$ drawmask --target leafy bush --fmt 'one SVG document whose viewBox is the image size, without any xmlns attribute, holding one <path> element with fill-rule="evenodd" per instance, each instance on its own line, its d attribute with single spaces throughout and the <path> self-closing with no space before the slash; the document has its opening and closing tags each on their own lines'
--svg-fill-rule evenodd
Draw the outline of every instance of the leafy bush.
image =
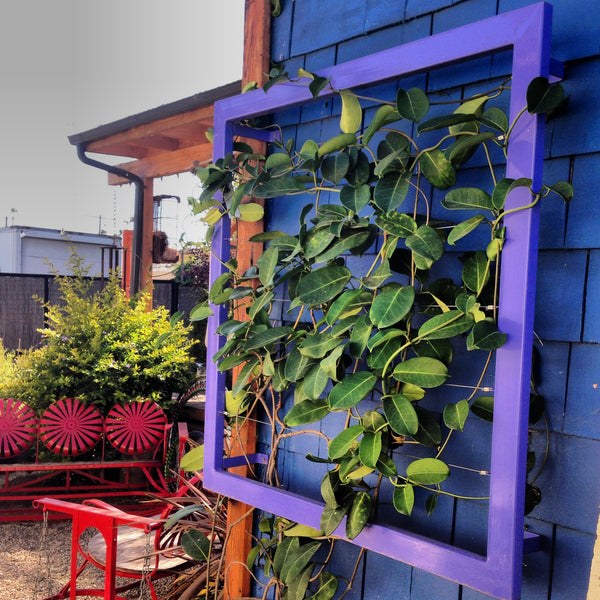
<svg viewBox="0 0 600 600">
<path fill-rule="evenodd" d="M 179 314 L 170 317 L 165 307 L 148 310 L 149 296 L 143 293 L 132 299 L 127 298 L 121 287 L 118 274 L 111 275 L 106 286 L 100 292 L 92 292 L 93 280 L 86 278 L 87 270 L 81 259 L 74 254 L 71 258 L 72 277 L 56 276 L 61 298 L 59 305 L 45 304 L 47 325 L 41 332 L 45 346 L 30 350 L 15 358 L 13 377 L 3 385 L 3 393 L 23 400 L 40 411 L 62 397 L 76 397 L 96 405 L 104 414 L 115 404 L 146 398 L 154 399 L 164 408 L 170 406 L 172 393 L 187 389 L 193 377 L 194 366 L 188 351 L 193 343 L 189 327 L 184 325 Z"/>
</svg>

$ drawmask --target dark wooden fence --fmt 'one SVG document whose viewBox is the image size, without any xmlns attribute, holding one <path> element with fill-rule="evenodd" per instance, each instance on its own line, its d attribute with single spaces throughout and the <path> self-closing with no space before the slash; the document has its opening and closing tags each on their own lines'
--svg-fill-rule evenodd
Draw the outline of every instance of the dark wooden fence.
<svg viewBox="0 0 600 600">
<path fill-rule="evenodd" d="M 6 350 L 26 349 L 37 346 L 42 339 L 38 330 L 44 326 L 44 310 L 42 304 L 35 299 L 36 296 L 46 302 L 59 303 L 59 292 L 53 275 L 0 274 L 0 337 Z M 188 314 L 197 302 L 198 295 L 192 287 L 180 286 L 176 281 L 154 281 L 153 306 L 166 306 L 172 313 L 181 310 Z M 102 283 L 100 279 L 94 279 L 94 289 L 99 289 Z"/>
</svg>

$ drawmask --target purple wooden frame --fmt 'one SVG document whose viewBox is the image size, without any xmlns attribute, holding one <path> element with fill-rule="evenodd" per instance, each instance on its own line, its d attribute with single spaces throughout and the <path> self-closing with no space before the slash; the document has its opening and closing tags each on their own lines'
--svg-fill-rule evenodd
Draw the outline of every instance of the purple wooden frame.
<svg viewBox="0 0 600 600">
<path fill-rule="evenodd" d="M 511 600 L 520 598 L 522 558 L 524 546 L 524 504 L 530 375 L 539 214 L 536 208 L 508 215 L 505 220 L 508 236 L 503 253 L 500 296 L 499 328 L 508 334 L 507 342 L 496 354 L 495 381 L 495 412 L 493 424 L 487 554 L 483 556 L 395 528 L 378 524 L 368 525 L 353 543 L 498 598 Z M 541 2 L 536 4 L 341 64 L 319 72 L 323 77 L 331 77 L 335 89 L 354 88 L 431 70 L 513 48 L 513 74 L 510 111 L 511 120 L 526 103 L 526 87 L 535 76 L 549 77 L 551 68 L 560 71 L 561 65 L 550 59 L 551 5 Z M 230 460 L 223 457 L 224 401 L 225 379 L 209 359 L 207 372 L 204 482 L 206 487 L 255 507 L 318 528 L 323 504 L 302 496 L 230 473 L 226 469 L 240 462 L 240 457 Z M 244 118 L 266 114 L 313 101 L 307 89 L 297 85 L 276 85 L 266 94 L 260 90 L 216 102 L 214 121 L 214 160 L 232 151 L 233 136 L 239 132 L 235 123 Z M 544 118 L 526 115 L 513 133 L 507 161 L 507 177 L 531 177 L 535 190 L 541 186 L 544 139 Z M 225 308 L 213 307 L 215 314 L 208 324 L 208 357 L 212 356 L 223 342 L 214 330 L 226 319 Z M 213 244 L 218 256 L 229 256 L 229 223 L 223 218 L 215 229 Z M 530 197 L 528 190 L 520 188 L 511 193 L 506 208 L 529 205 Z M 211 283 L 223 272 L 222 264 L 214 258 L 211 263 Z M 344 538 L 343 524 L 335 533 Z"/>
</svg>

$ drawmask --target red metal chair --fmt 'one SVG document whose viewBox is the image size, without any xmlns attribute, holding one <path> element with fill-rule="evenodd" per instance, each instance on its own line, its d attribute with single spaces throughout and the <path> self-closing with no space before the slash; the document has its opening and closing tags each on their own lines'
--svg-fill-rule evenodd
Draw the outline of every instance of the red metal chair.
<svg viewBox="0 0 600 600">
<path fill-rule="evenodd" d="M 163 439 L 167 418 L 163 410 L 154 402 L 145 401 L 113 406 L 107 415 L 105 429 L 107 438 L 114 447 L 121 452 L 128 455 L 141 454 L 158 449 Z"/>
<path fill-rule="evenodd" d="M 37 429 L 37 419 L 35 414 L 31 408 L 22 401 L 10 398 L 2 398 L 0 401 L 0 459 L 16 457 L 21 454 L 32 445 L 36 437 Z"/>
<path fill-rule="evenodd" d="M 43 498 L 34 502 L 34 506 L 43 508 L 44 514 L 54 511 L 70 515 L 72 519 L 71 573 L 70 581 L 56 594 L 43 600 L 60 600 L 68 598 L 74 600 L 78 596 L 95 596 L 110 600 L 127 600 L 121 593 L 134 588 L 147 586 L 153 600 L 158 600 L 153 582 L 158 579 L 171 576 L 190 564 L 191 559 L 185 554 L 179 545 L 179 537 L 163 530 L 165 520 L 174 508 L 178 507 L 177 503 L 169 503 L 157 518 L 130 514 L 100 500 L 87 500 L 80 504 L 49 498 Z M 77 588 L 78 577 L 90 564 L 105 572 L 104 588 Z M 89 528 L 96 528 L 99 533 L 90 540 L 85 548 L 80 537 Z M 175 498 L 187 495 L 189 485 L 182 485 Z M 117 586 L 116 577 L 129 578 L 132 582 Z M 192 486 L 198 483 L 199 477 L 190 481 Z M 205 534 L 210 534 L 210 528 L 206 529 Z"/>
<path fill-rule="evenodd" d="M 77 456 L 90 450 L 97 444 L 101 437 L 103 429 L 103 422 L 101 413 L 95 406 L 91 405 L 86 406 L 76 398 L 66 398 L 58 401 L 49 407 L 43 414 L 40 420 L 40 437 L 45 446 L 53 452 L 65 456 Z"/>
</svg>

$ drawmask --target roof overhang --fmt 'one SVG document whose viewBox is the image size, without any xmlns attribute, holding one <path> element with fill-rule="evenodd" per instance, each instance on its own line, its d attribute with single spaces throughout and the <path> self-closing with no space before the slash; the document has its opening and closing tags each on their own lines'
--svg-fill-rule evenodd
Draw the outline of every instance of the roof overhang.
<svg viewBox="0 0 600 600">
<path fill-rule="evenodd" d="M 212 145 L 206 137 L 206 131 L 213 126 L 213 107 L 215 101 L 238 94 L 241 89 L 240 80 L 232 83 L 136 114 L 68 137 L 70 143 L 77 146 L 83 146 L 86 152 L 117 156 L 134 159 L 115 165 L 144 179 L 161 177 L 193 170 L 199 166 L 209 163 L 212 159 Z M 110 185 L 120 185 L 131 181 L 109 173 L 108 181 Z"/>
</svg>

